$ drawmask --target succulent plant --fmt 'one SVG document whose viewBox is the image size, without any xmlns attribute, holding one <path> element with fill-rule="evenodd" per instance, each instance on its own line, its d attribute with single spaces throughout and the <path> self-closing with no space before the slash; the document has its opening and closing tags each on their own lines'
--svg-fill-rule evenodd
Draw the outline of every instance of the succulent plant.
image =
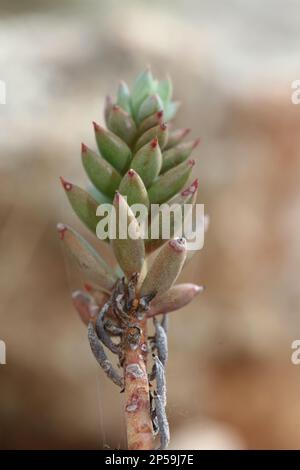
<svg viewBox="0 0 300 470">
<path fill-rule="evenodd" d="M 83 166 L 92 184 L 92 189 L 88 191 L 61 178 L 62 184 L 71 206 L 81 221 L 96 235 L 98 223 L 105 217 L 98 214 L 102 204 L 110 202 L 117 216 L 122 212 L 135 235 L 122 237 L 118 225 L 115 237 L 108 240 L 111 246 L 117 262 L 115 268 L 108 266 L 98 251 L 73 229 L 64 224 L 58 224 L 58 232 L 66 254 L 82 272 L 86 282 L 83 289 L 73 292 L 72 297 L 74 306 L 87 327 L 91 349 L 96 359 L 108 377 L 125 392 L 125 408 L 128 449 L 153 449 L 155 445 L 155 435 L 159 435 L 161 449 L 166 448 L 169 441 L 169 428 L 165 411 L 166 397 L 165 368 L 168 354 L 167 341 L 167 314 L 186 305 L 203 289 L 195 284 L 174 284 L 187 259 L 186 239 L 182 236 L 177 238 L 177 227 L 171 218 L 170 241 L 162 237 L 160 220 L 158 238 L 144 238 L 136 215 L 132 209 L 133 204 L 141 204 L 148 209 L 151 204 L 176 203 L 180 205 L 195 204 L 199 180 L 189 181 L 194 163 L 189 157 L 200 141 L 182 142 L 190 130 L 186 129 L 175 129 L 169 124 L 176 114 L 178 103 L 172 100 L 172 84 L 169 78 L 158 82 L 147 67 L 136 79 L 130 92 L 124 81 L 120 83 L 115 100 L 107 96 L 104 114 L 107 129 L 94 122 L 94 130 L 99 153 L 82 144 L 81 151 Z M 148 334 L 149 321 L 153 322 L 155 333 L 153 337 Z M 116 364 L 112 363 L 108 357 L 107 350 L 116 355 Z M 153 261 L 149 263 L 150 255 L 158 249 Z"/>
</svg>

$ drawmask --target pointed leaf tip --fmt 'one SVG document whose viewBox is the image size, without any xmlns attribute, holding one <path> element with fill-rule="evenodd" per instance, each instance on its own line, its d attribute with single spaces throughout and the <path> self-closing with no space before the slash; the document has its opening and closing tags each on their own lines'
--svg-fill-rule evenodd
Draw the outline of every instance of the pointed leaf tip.
<svg viewBox="0 0 300 470">
<path fill-rule="evenodd" d="M 115 191 L 114 200 L 115 203 L 116 201 L 117 205 L 120 201 L 120 195 L 119 191 Z"/>
<path fill-rule="evenodd" d="M 199 286 L 191 283 L 187 283 L 185 284 L 179 284 L 175 285 L 162 295 L 155 297 L 151 304 L 151 308 L 147 315 L 148 317 L 152 317 L 159 314 L 167 314 L 173 311 L 178 310 L 190 303 L 195 297 L 199 293 L 203 291 L 203 286 Z"/>
<path fill-rule="evenodd" d="M 94 121 L 92 122 L 95 132 L 101 132 L 102 128 L 101 126 Z"/>
<path fill-rule="evenodd" d="M 175 146 L 177 145 L 190 133 L 191 129 L 189 128 L 184 128 L 182 129 L 176 129 L 170 132 L 168 137 L 168 141 L 166 146 L 166 150 L 170 149 Z"/>
<path fill-rule="evenodd" d="M 82 154 L 86 153 L 88 151 L 88 147 L 83 143 L 81 143 L 81 150 Z"/>
<path fill-rule="evenodd" d="M 197 147 L 201 142 L 201 140 L 202 139 L 199 138 L 195 139 L 195 140 L 192 147 L 193 149 Z"/>
<path fill-rule="evenodd" d="M 87 292 L 91 292 L 93 291 L 93 287 L 90 285 L 92 284 L 90 284 L 86 282 L 85 284 L 84 282 L 84 287 Z"/>
<path fill-rule="evenodd" d="M 131 168 L 135 170 L 142 179 L 145 186 L 149 187 L 159 174 L 161 169 L 162 163 L 162 156 L 158 137 L 154 136 L 143 146 L 137 151 L 133 158 L 131 162 Z"/>
<path fill-rule="evenodd" d="M 164 245 L 154 260 L 141 287 L 140 295 L 142 296 L 154 292 L 158 295 L 162 294 L 171 288 L 180 273 L 186 258 L 187 249 L 186 248 L 186 242 L 185 238 L 181 237 L 179 238 L 174 238 Z"/>
<path fill-rule="evenodd" d="M 136 174 L 136 172 L 132 169 L 130 169 L 127 173 L 130 178 L 134 177 Z"/>
<path fill-rule="evenodd" d="M 138 135 L 140 136 L 145 132 L 151 128 L 156 126 L 160 124 L 163 120 L 164 113 L 163 110 L 161 110 L 144 119 L 140 124 L 138 130 Z"/>
<path fill-rule="evenodd" d="M 197 177 L 191 184 L 190 186 L 181 192 L 181 196 L 186 196 L 194 194 L 198 189 L 199 185 L 199 182 Z"/>
<path fill-rule="evenodd" d="M 123 272 L 124 272 L 129 280 L 134 273 L 141 273 L 144 263 L 145 252 L 144 241 L 141 236 L 140 226 L 133 213 L 128 205 L 126 200 L 120 193 L 116 193 L 114 201 L 114 205 L 116 212 L 116 222 L 115 233 L 111 240 L 111 244 L 116 258 Z M 122 231 L 126 230 L 124 238 Z"/>
<path fill-rule="evenodd" d="M 170 247 L 175 251 L 178 252 L 182 252 L 186 251 L 186 239 L 183 237 L 179 237 L 181 238 L 176 238 L 171 240 L 168 242 Z"/>
<path fill-rule="evenodd" d="M 157 147 L 158 143 L 158 139 L 156 136 L 151 142 L 150 144 L 152 149 L 155 149 Z"/>
<path fill-rule="evenodd" d="M 83 274 L 87 280 L 93 280 L 100 286 L 107 291 L 110 291 L 116 279 L 113 271 L 101 257 L 97 251 L 80 235 L 75 230 L 68 226 L 64 226 L 63 237 L 63 245 L 65 253 L 68 257 Z"/>
<path fill-rule="evenodd" d="M 62 179 L 62 183 L 64 188 L 66 192 L 67 197 L 73 209 L 82 222 L 95 234 L 97 225 L 100 219 L 96 214 L 97 209 L 99 204 L 91 195 L 81 188 L 76 185 L 69 183 Z"/>
<path fill-rule="evenodd" d="M 58 223 L 57 225 L 57 229 L 60 239 L 63 240 L 64 238 L 65 233 L 67 229 L 67 226 L 62 223 Z"/>
<path fill-rule="evenodd" d="M 63 187 L 66 191 L 70 191 L 71 190 L 73 186 L 72 183 L 71 183 L 67 181 L 62 177 L 60 177 L 61 182 Z"/>
<path fill-rule="evenodd" d="M 93 300 L 89 295 L 82 291 L 78 290 L 73 292 L 71 296 L 73 305 L 77 311 L 81 319 L 85 325 L 87 325 L 91 319 L 91 315 L 90 312 L 91 308 L 93 305 Z"/>
<path fill-rule="evenodd" d="M 141 177 L 138 172 L 131 168 L 124 176 L 119 186 L 118 190 L 122 195 L 127 197 L 127 203 L 130 207 L 135 204 L 141 204 L 147 207 L 149 206 L 149 200 L 147 190 L 145 186 Z"/>
</svg>

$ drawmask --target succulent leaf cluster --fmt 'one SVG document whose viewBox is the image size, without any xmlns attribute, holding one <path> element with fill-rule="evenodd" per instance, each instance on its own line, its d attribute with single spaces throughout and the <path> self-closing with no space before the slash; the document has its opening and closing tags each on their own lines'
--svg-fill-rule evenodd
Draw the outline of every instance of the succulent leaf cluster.
<svg viewBox="0 0 300 470">
<path fill-rule="evenodd" d="M 175 116 L 179 106 L 178 102 L 172 100 L 172 83 L 170 79 L 158 80 L 153 77 L 151 71 L 148 67 L 136 79 L 130 91 L 123 80 L 119 85 L 115 99 L 107 96 L 104 112 L 105 127 L 93 122 L 97 151 L 82 143 L 81 149 L 82 165 L 94 189 L 89 191 L 61 178 L 62 184 L 68 199 L 74 211 L 81 221 L 95 234 L 101 216 L 97 216 L 97 207 L 104 202 L 111 202 L 116 211 L 125 210 L 128 220 L 135 233 L 134 239 L 129 237 L 122 239 L 117 236 L 109 241 L 117 262 L 117 269 L 111 268 L 88 242 L 72 228 L 63 224 L 58 225 L 59 234 L 66 252 L 82 272 L 89 286 L 89 302 L 104 303 L 107 295 L 111 293 L 119 277 L 123 274 L 129 282 L 136 272 L 140 274 L 140 282 L 138 286 L 139 295 L 144 296 L 155 292 L 155 298 L 149 312 L 149 316 L 176 310 L 192 300 L 200 288 L 192 284 L 184 284 L 173 286 L 186 260 L 186 244 L 184 238 L 176 239 L 177 228 L 171 218 L 170 241 L 164 240 L 160 231 L 157 239 L 142 239 L 139 225 L 130 207 L 138 202 L 148 208 L 151 204 L 174 203 L 181 205 L 195 203 L 198 189 L 198 180 L 190 181 L 192 170 L 195 162 L 189 157 L 199 143 L 199 139 L 183 142 L 190 129 L 176 129 L 171 122 Z M 89 319 L 83 298 L 87 300 L 87 293 L 81 293 L 74 301 L 76 307 L 85 322 Z M 161 248 L 149 269 L 146 262 L 148 255 L 158 248 Z"/>
</svg>

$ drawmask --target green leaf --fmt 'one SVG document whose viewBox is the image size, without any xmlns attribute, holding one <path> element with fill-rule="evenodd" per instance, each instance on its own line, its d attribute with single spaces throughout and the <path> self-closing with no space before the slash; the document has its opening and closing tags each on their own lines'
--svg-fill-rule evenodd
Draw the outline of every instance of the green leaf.
<svg viewBox="0 0 300 470">
<path fill-rule="evenodd" d="M 170 289 L 175 282 L 183 266 L 186 256 L 186 242 L 184 238 L 179 238 L 171 240 L 164 245 L 154 260 L 152 265 L 149 270 L 141 287 L 140 296 L 148 295 L 152 293 L 156 293 L 156 295 L 160 295 Z"/>
<path fill-rule="evenodd" d="M 172 97 L 173 88 L 171 79 L 169 78 L 171 77 L 167 77 L 166 79 L 159 81 L 157 89 L 157 93 L 158 93 L 164 103 L 166 103 L 170 101 Z"/>
<path fill-rule="evenodd" d="M 184 185 L 187 181 L 191 173 L 193 167 L 195 163 L 194 160 L 189 160 L 180 164 L 158 177 L 156 180 L 148 190 L 148 192 L 150 203 L 154 203 L 159 204 L 164 202 L 168 200 L 180 191 Z"/>
<path fill-rule="evenodd" d="M 61 223 L 57 225 L 58 232 L 64 248 L 64 250 L 69 257 L 83 273 L 86 279 L 94 282 L 103 289 L 109 292 L 116 281 L 116 279 L 112 270 L 105 262 L 92 246 L 80 235 L 75 230 L 68 226 Z"/>
<path fill-rule="evenodd" d="M 127 169 L 131 159 L 131 151 L 127 144 L 119 137 L 110 131 L 105 129 L 94 122 L 93 124 L 94 126 L 96 141 L 100 152 L 103 158 L 109 162 L 118 172 L 123 173 Z"/>
<path fill-rule="evenodd" d="M 125 81 L 121 81 L 118 88 L 117 95 L 117 105 L 118 105 L 125 111 L 130 114 L 131 113 L 130 102 L 130 93 L 127 85 Z"/>
<path fill-rule="evenodd" d="M 196 201 L 199 183 L 197 178 L 188 188 L 187 188 L 166 203 L 166 208 L 169 209 L 170 216 L 169 221 L 169 238 L 173 238 L 177 236 L 185 236 L 183 229 L 185 226 L 185 219 L 190 216 L 190 212 Z M 166 233 L 163 234 L 163 228 L 165 229 L 166 220 L 167 220 L 164 214 L 164 206 L 161 206 L 159 211 L 152 217 L 151 222 L 148 227 L 148 237 L 145 241 L 145 245 L 147 253 L 150 253 L 166 243 Z M 174 210 L 178 212 L 178 218 L 175 217 Z M 155 229 L 159 233 L 153 233 Z"/>
<path fill-rule="evenodd" d="M 167 122 L 173 119 L 175 116 L 177 112 L 180 105 L 180 103 L 178 102 L 170 102 L 166 104 L 164 108 L 165 114 L 164 113 L 165 119 L 166 123 Z"/>
<path fill-rule="evenodd" d="M 102 192 L 108 196 L 113 196 L 121 181 L 121 177 L 117 171 L 105 160 L 98 155 L 83 144 L 82 145 L 82 162 L 87 174 L 94 185 Z"/>
<path fill-rule="evenodd" d="M 138 140 L 135 146 L 135 152 L 136 152 L 147 143 L 151 141 L 155 138 L 157 137 L 160 148 L 163 149 L 167 142 L 168 138 L 168 130 L 167 126 L 163 123 L 159 125 L 149 129 L 143 134 L 141 136 Z"/>
<path fill-rule="evenodd" d="M 139 109 L 137 117 L 140 123 L 142 121 L 153 114 L 158 112 L 163 111 L 164 106 L 162 101 L 159 95 L 157 93 L 146 98 L 141 105 Z"/>
<path fill-rule="evenodd" d="M 165 150 L 169 149 L 169 148 L 173 147 L 181 142 L 186 135 L 190 132 L 190 129 L 189 128 L 186 128 L 182 129 L 177 129 L 169 132 L 167 145 L 165 146 Z"/>
<path fill-rule="evenodd" d="M 101 204 L 112 203 L 113 198 L 106 195 L 99 191 L 90 181 L 86 188 L 89 194 L 95 199 L 99 206 Z"/>
<path fill-rule="evenodd" d="M 188 142 L 180 144 L 163 152 L 163 157 L 161 173 L 164 173 L 179 164 L 185 161 L 190 155 L 195 147 L 199 144 L 199 140 Z"/>
<path fill-rule="evenodd" d="M 127 197 L 127 203 L 130 207 L 134 204 L 142 204 L 148 208 L 149 206 L 149 200 L 147 190 L 141 178 L 138 173 L 137 173 L 131 168 L 124 176 L 120 184 L 119 189 L 120 194 Z"/>
<path fill-rule="evenodd" d="M 163 123 L 163 111 L 160 111 L 153 114 L 147 118 L 143 120 L 139 126 L 138 130 L 138 134 L 139 136 L 143 134 L 146 131 L 151 128 L 161 124 Z"/>
<path fill-rule="evenodd" d="M 97 225 L 100 219 L 96 214 L 97 209 L 99 205 L 98 203 L 91 195 L 81 188 L 65 180 L 61 176 L 61 181 L 69 201 L 72 207 L 76 214 L 85 225 L 95 234 Z"/>
<path fill-rule="evenodd" d="M 135 117 L 142 102 L 154 91 L 155 84 L 150 68 L 145 69 L 136 79 L 133 86 L 131 93 L 131 104 Z"/>
<path fill-rule="evenodd" d="M 106 124 L 107 126 L 109 117 L 111 111 L 113 107 L 113 100 L 111 96 L 109 95 L 106 96 L 104 111 L 104 116 Z"/>
<path fill-rule="evenodd" d="M 133 159 L 131 163 L 131 168 L 137 172 L 142 179 L 146 187 L 150 186 L 155 179 L 159 174 L 161 169 L 162 163 L 162 156 L 160 148 L 158 143 L 158 139 L 155 137 L 152 141 L 146 144 L 138 150 Z"/>
<path fill-rule="evenodd" d="M 145 253 L 144 241 L 142 238 L 139 225 L 134 215 L 123 196 L 117 192 L 114 199 L 114 205 L 116 217 L 116 233 L 111 238 L 111 244 L 116 258 L 121 268 L 129 280 L 134 273 L 142 273 L 144 265 Z"/>
<path fill-rule="evenodd" d="M 108 128 L 116 135 L 129 145 L 131 145 L 136 135 L 137 130 L 135 123 L 130 115 L 126 112 L 119 106 L 116 105 L 112 107 L 108 121 Z"/>
</svg>

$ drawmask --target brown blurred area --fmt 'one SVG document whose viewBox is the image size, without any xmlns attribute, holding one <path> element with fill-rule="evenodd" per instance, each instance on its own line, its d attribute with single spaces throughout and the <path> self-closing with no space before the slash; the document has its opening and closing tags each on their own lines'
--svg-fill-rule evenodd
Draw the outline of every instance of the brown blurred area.
<svg viewBox="0 0 300 470">
<path fill-rule="evenodd" d="M 65 266 L 55 227 L 58 221 L 69 223 L 84 235 L 89 236 L 69 207 L 58 180 L 60 174 L 81 185 L 87 182 L 79 158 L 80 141 L 94 146 L 91 120 L 101 121 L 105 93 L 114 93 L 120 78 L 130 82 L 146 64 L 151 64 L 154 74 L 162 77 L 168 72 L 173 78 L 175 93 L 182 105 L 176 124 L 192 128 L 192 135 L 201 137 L 202 143 L 195 155 L 200 183 L 199 202 L 204 203 L 211 220 L 203 250 L 196 254 L 181 279 L 206 285 L 206 291 L 184 310 L 171 314 L 168 373 L 168 412 L 172 434 L 171 448 L 300 448 L 300 368 L 291 363 L 291 342 L 300 337 L 299 307 L 300 219 L 300 144 L 299 139 L 300 107 L 291 103 L 291 82 L 299 77 L 299 3 L 292 1 L 244 2 L 240 0 L 168 2 L 100 1 L 0 2 L 0 79 L 6 82 L 6 105 L 0 105 L 0 337 L 7 346 L 7 365 L 0 365 L 0 449 L 123 448 L 125 443 L 120 393 L 106 381 L 90 353 L 84 329 L 71 305 L 70 292 L 82 284 Z M 102 243 L 94 240 L 94 245 L 103 251 Z"/>
</svg>

